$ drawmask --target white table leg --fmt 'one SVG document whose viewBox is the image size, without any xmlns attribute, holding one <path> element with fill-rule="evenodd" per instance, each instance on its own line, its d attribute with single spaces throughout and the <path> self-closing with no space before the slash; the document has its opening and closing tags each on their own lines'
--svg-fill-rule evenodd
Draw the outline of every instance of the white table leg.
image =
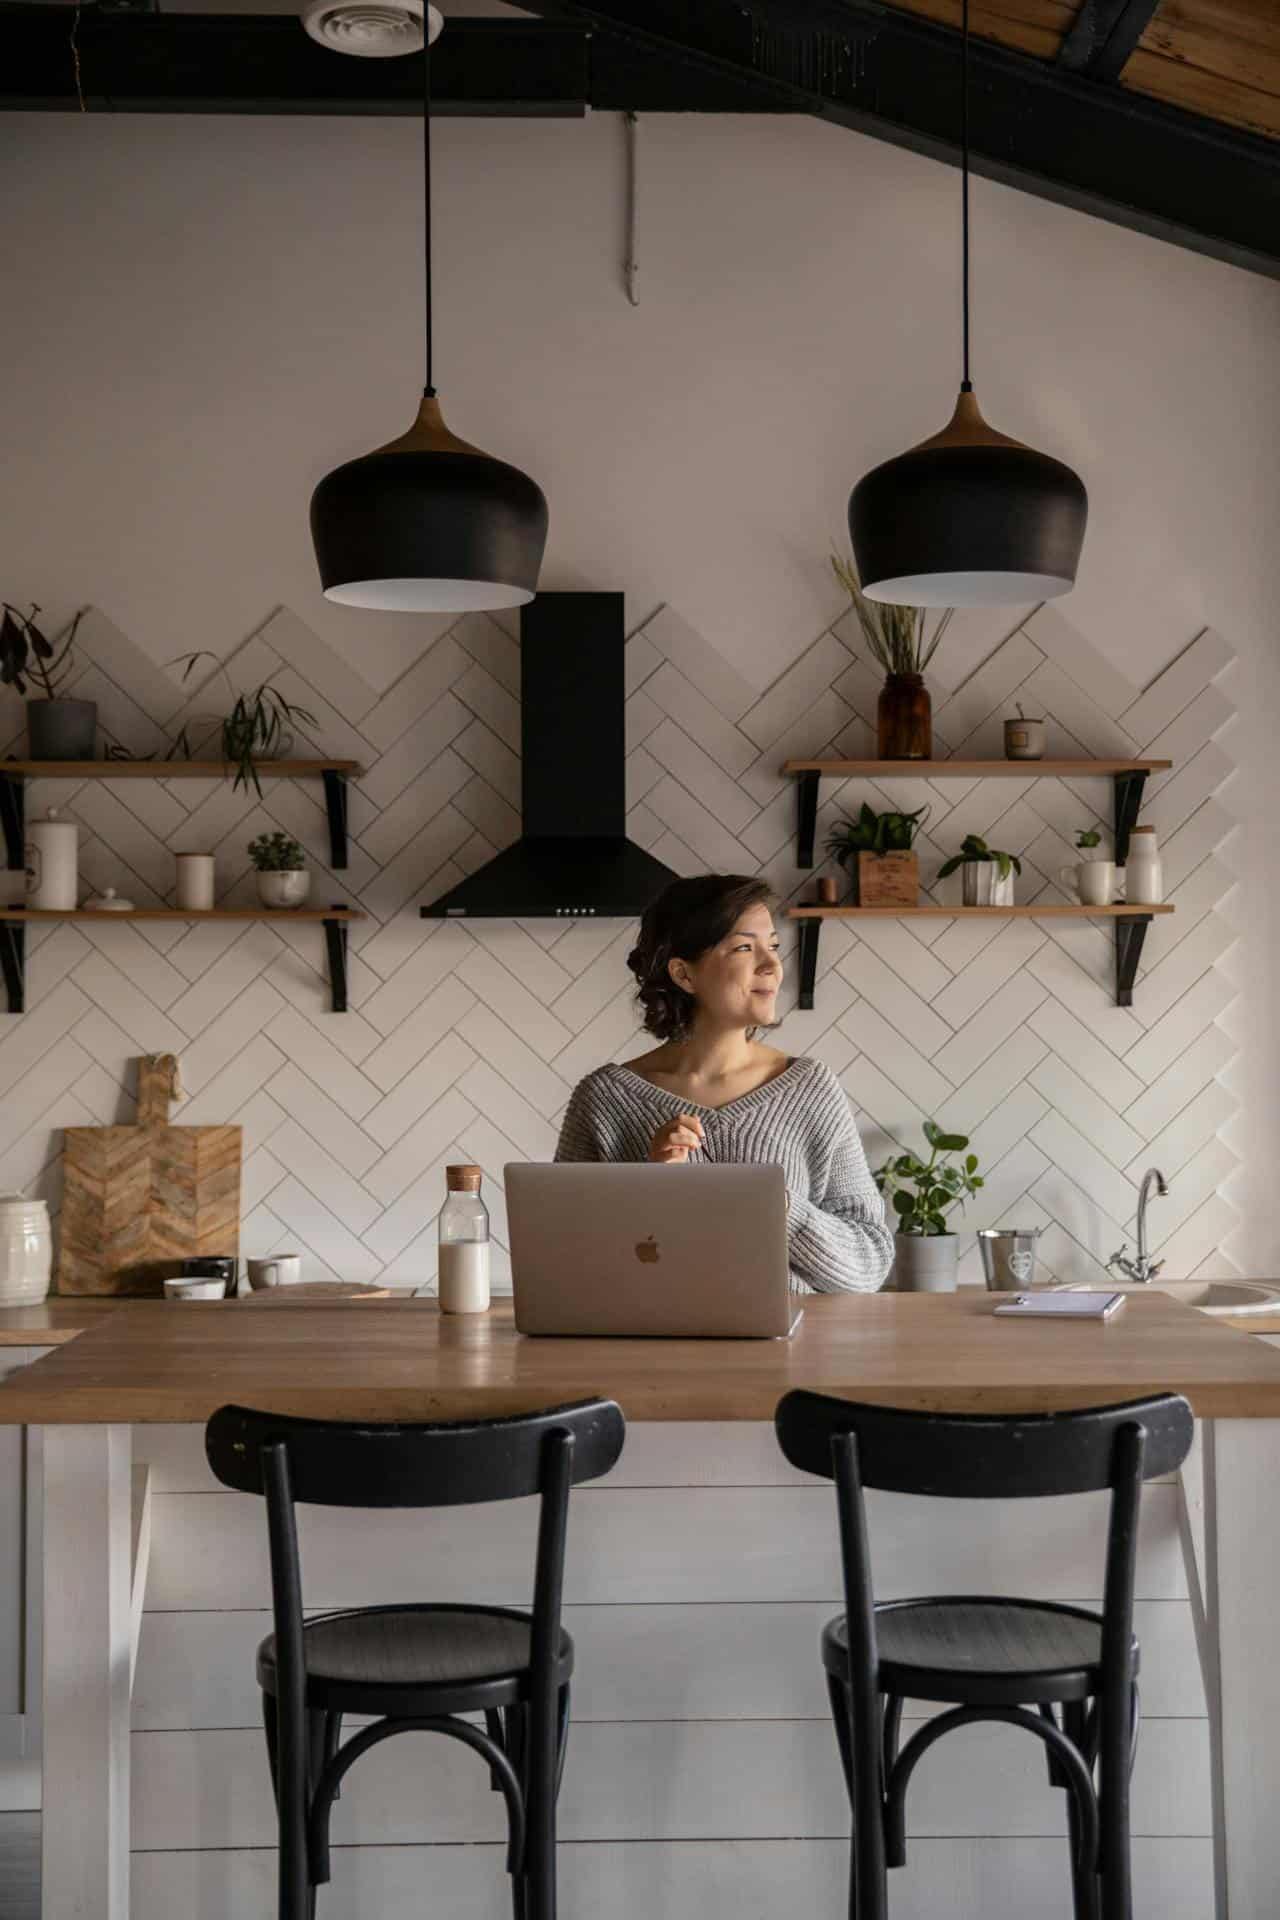
<svg viewBox="0 0 1280 1920">
<path fill-rule="evenodd" d="M 130 1811 L 129 1778 L 131 1626 L 131 1429 L 127 1426 L 47 1426 L 43 1433 L 44 1538 L 42 1912 L 46 1920 L 129 1920 Z"/>
<path fill-rule="evenodd" d="M 1203 1423 L 1204 1549 L 1203 1581 L 1208 1665 L 1206 1680 L 1214 1776 L 1215 1870 L 1218 1920 L 1274 1920 L 1280 1904 L 1280 1666 L 1274 1655 L 1275 1597 L 1280 1588 L 1280 1535 L 1274 1492 L 1280 1472 L 1280 1425 L 1267 1420 L 1221 1420 Z"/>
</svg>

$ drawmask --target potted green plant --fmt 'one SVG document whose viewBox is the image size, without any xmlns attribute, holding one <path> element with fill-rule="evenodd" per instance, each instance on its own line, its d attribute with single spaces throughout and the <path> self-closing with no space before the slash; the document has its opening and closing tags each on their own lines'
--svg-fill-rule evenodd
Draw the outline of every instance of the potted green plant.
<svg viewBox="0 0 1280 1920">
<path fill-rule="evenodd" d="M 911 812 L 889 811 L 878 813 L 864 802 L 856 816 L 839 820 L 828 835 L 825 850 L 854 878 L 856 903 L 863 906 L 914 906 L 918 901 L 919 865 L 913 842 L 929 814 L 928 805 Z"/>
<path fill-rule="evenodd" d="M 945 879 L 958 868 L 963 868 L 963 905 L 968 906 L 1009 906 L 1014 904 L 1014 876 L 1022 873 L 1021 861 L 1011 852 L 991 848 L 981 836 L 969 833 L 963 840 L 960 852 L 946 861 L 938 870 L 938 880 Z"/>
<path fill-rule="evenodd" d="M 260 835 L 248 844 L 248 853 L 256 871 L 259 899 L 263 906 L 279 908 L 297 908 L 306 904 L 310 889 L 310 873 L 306 871 L 304 851 L 300 844 L 288 834 L 278 830 Z"/>
<path fill-rule="evenodd" d="M 923 1131 L 930 1150 L 928 1161 L 907 1150 L 891 1158 L 874 1173 L 876 1184 L 889 1203 L 896 1220 L 895 1255 L 891 1284 L 899 1292 L 951 1292 L 956 1288 L 958 1238 L 948 1225 L 949 1214 L 985 1185 L 978 1172 L 979 1158 L 968 1150 L 969 1136 L 945 1131 L 933 1120 L 925 1120 Z"/>
<path fill-rule="evenodd" d="M 877 707 L 877 754 L 885 760 L 928 759 L 932 757 L 931 699 L 923 677 L 952 618 L 953 608 L 939 610 L 931 632 L 926 632 L 926 609 L 871 600 L 864 595 L 854 562 L 832 553 L 831 568 L 850 599 L 872 659 L 887 675 Z"/>
<path fill-rule="evenodd" d="M 29 758 L 42 761 L 85 760 L 94 758 L 97 732 L 97 707 L 95 701 L 68 697 L 62 690 L 78 662 L 73 643 L 85 610 L 77 612 L 60 646 L 50 642 L 35 621 L 40 608 L 34 602 L 26 614 L 6 602 L 0 620 L 0 683 L 13 687 L 16 693 L 27 698 L 26 710 Z"/>
<path fill-rule="evenodd" d="M 222 757 L 234 766 L 233 788 L 252 786 L 260 798 L 262 791 L 258 770 L 259 762 L 286 757 L 294 744 L 291 723 L 314 727 L 319 723 L 309 710 L 289 700 L 274 683 L 265 680 L 251 690 L 237 694 L 230 712 L 221 720 Z M 202 658 L 211 660 L 231 685 L 225 666 L 209 650 L 199 650 L 169 663 L 184 666 L 182 677 L 184 684 Z M 192 758 L 188 726 L 183 727 L 169 754 Z"/>
</svg>

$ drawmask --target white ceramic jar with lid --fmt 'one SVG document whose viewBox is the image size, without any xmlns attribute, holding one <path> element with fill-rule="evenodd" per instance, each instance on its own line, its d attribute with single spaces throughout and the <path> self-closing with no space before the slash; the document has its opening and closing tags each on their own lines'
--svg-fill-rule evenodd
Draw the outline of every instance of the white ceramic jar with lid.
<svg viewBox="0 0 1280 1920">
<path fill-rule="evenodd" d="M 26 903 L 32 909 L 66 911 L 75 909 L 78 902 L 78 825 L 73 821 L 61 816 L 56 808 L 50 808 L 45 818 L 29 821 L 25 835 Z"/>
<path fill-rule="evenodd" d="M 52 1235 L 47 1203 L 42 1199 L 29 1199 L 19 1194 L 2 1194 L 0 1198 L 0 1309 L 39 1304 L 48 1296 L 52 1267 Z"/>
<path fill-rule="evenodd" d="M 1163 900 L 1163 874 L 1155 828 L 1148 826 L 1136 826 L 1132 832 L 1124 871 L 1126 904 L 1159 905 Z"/>
</svg>

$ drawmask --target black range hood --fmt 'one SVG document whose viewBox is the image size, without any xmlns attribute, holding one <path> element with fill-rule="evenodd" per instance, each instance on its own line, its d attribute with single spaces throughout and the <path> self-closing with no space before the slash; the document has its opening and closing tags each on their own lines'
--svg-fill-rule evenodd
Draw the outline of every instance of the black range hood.
<svg viewBox="0 0 1280 1920">
<path fill-rule="evenodd" d="M 620 592 L 541 593 L 521 611 L 523 833 L 514 844 L 420 912 L 431 918 L 637 917 L 677 875 L 625 836 L 624 597 Z"/>
</svg>

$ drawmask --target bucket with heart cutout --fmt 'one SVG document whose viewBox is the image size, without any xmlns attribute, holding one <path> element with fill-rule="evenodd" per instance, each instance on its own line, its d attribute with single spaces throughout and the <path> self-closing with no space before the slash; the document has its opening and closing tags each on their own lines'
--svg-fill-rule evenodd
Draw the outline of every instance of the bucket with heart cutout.
<svg viewBox="0 0 1280 1920">
<path fill-rule="evenodd" d="M 1043 1229 L 1038 1226 L 1023 1229 L 1001 1228 L 986 1228 L 978 1231 L 977 1238 L 981 1253 L 987 1290 L 999 1292 L 1023 1290 L 1035 1285 L 1036 1243 Z"/>
</svg>

